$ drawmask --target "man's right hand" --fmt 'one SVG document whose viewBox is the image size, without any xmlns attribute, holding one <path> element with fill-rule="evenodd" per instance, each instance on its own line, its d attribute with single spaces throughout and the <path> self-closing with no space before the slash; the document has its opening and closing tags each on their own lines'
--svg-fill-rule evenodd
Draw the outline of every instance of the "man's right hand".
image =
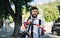
<svg viewBox="0 0 60 38">
<path fill-rule="evenodd" d="M 22 24 L 21 28 L 22 26 L 22 30 L 26 30 L 26 26 L 27 28 L 28 26 L 31 22 L 32 20 L 27 21 L 29 22 L 24 22 L 24 24 Z"/>
<path fill-rule="evenodd" d="M 23 24 L 21 27 L 22 30 L 26 30 L 26 28 Z"/>
</svg>

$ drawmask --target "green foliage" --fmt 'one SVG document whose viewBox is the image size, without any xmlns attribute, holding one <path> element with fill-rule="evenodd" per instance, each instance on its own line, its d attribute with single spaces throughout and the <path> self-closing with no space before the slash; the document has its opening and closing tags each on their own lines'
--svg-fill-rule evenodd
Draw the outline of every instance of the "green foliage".
<svg viewBox="0 0 60 38">
<path fill-rule="evenodd" d="M 1 0 L 0 3 L 0 12 L 3 14 L 1 14 L 3 18 L 9 18 L 6 16 L 12 15 L 13 14 L 14 16 L 14 13 L 10 11 L 16 11 L 14 12 L 18 11 L 19 10 L 20 15 L 22 15 L 22 13 L 23 7 L 21 6 L 25 6 L 25 8 L 28 12 L 30 5 L 29 7 L 28 2 L 34 1 L 32 0 L 8 0 L 4 1 L 6 0 Z M 13 5 L 15 5 L 15 9 L 13 10 L 11 7 L 10 9 L 11 5 L 15 4 Z M 9 5 L 10 5 L 10 6 L 9 7 Z M 7 7 L 7 8 L 6 9 L 6 7 Z M 8 12 L 8 10 L 9 10 L 9 11 Z M 15 15 L 16 15 L 16 14 L 15 13 Z M 18 9 L 18 10 L 17 10 L 17 9 Z"/>
<path fill-rule="evenodd" d="M 12 16 L 9 16 L 10 22 L 11 24 L 13 21 L 13 20 Z"/>
<path fill-rule="evenodd" d="M 11 2 L 8 0 L 0 0 L 0 9 L 1 11 L 0 12 L 2 12 L 3 17 L 5 17 L 5 14 L 8 19 L 7 15 L 8 16 L 11 15 L 12 17 L 11 19 L 10 17 L 11 20 L 10 20 L 12 23 L 12 18 L 13 18 L 14 24 L 15 22 L 15 27 L 14 31 L 13 36 L 17 36 L 20 29 L 20 27 L 22 24 L 22 6 L 24 5 L 26 8 L 28 6 L 28 2 L 31 2 L 33 0 L 11 0 Z M 15 8 L 15 13 L 11 7 L 12 4 L 14 4 Z M 3 11 L 4 11 L 4 12 L 3 13 Z M 0 14 L 0 15 L 1 15 L 2 14 Z M 17 28 L 18 28 L 18 29 L 17 30 Z"/>
<path fill-rule="evenodd" d="M 54 2 L 53 3 L 45 4 L 40 6 L 43 10 L 45 21 L 49 22 L 52 21 L 56 20 L 58 18 L 59 14 L 58 7 L 57 6 L 58 4 Z"/>
</svg>

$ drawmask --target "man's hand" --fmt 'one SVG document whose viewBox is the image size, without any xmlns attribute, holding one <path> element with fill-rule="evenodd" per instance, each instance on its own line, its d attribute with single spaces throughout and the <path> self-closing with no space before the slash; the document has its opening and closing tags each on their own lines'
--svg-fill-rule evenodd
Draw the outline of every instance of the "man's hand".
<svg viewBox="0 0 60 38">
<path fill-rule="evenodd" d="M 21 28 L 23 29 L 21 30 L 26 30 L 26 26 L 27 28 L 28 26 L 31 22 L 32 20 L 27 21 L 29 22 L 24 22 L 24 24 L 22 24 Z"/>
<path fill-rule="evenodd" d="M 26 28 L 23 24 L 21 27 L 22 30 L 26 30 Z"/>
<path fill-rule="evenodd" d="M 38 27 L 43 28 L 45 27 L 41 25 Z"/>
</svg>

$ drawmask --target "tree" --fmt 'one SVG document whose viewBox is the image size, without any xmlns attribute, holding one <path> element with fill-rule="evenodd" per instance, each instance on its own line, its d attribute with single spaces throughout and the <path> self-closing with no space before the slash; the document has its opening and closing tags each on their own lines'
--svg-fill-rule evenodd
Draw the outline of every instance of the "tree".
<svg viewBox="0 0 60 38">
<path fill-rule="evenodd" d="M 1 14 L 3 13 L 0 13 L 1 17 L 0 15 L 0 28 L 2 28 L 3 24 L 2 15 Z"/>
<path fill-rule="evenodd" d="M 58 6 L 57 8 L 58 4 L 59 6 L 58 2 L 51 2 L 47 4 L 43 4 L 39 7 L 43 9 L 43 13 L 44 15 L 45 21 L 50 22 L 56 20 L 59 16 Z"/>
<path fill-rule="evenodd" d="M 50 7 L 52 6 L 45 8 L 44 11 L 44 17 L 48 23 L 48 21 L 51 21 L 56 20 L 57 19 L 59 15 L 59 11 L 58 11 L 57 7 Z"/>
<path fill-rule="evenodd" d="M 28 4 L 28 2 L 31 2 L 32 0 L 0 0 L 0 8 L 1 12 L 0 13 L 2 12 L 3 16 L 6 17 L 4 16 L 8 17 L 6 16 L 11 15 L 15 24 L 15 27 L 13 35 L 16 36 L 17 36 L 20 29 L 20 27 L 22 24 L 22 7 L 24 4 L 27 8 Z M 13 2 L 15 6 L 15 14 L 11 7 L 11 4 Z M 9 2 L 11 1 L 11 3 Z M 1 7 L 1 5 L 2 5 L 2 6 Z M 1 9 L 2 9 L 2 10 L 1 11 Z M 4 12 L 3 13 L 3 11 L 4 11 Z"/>
</svg>

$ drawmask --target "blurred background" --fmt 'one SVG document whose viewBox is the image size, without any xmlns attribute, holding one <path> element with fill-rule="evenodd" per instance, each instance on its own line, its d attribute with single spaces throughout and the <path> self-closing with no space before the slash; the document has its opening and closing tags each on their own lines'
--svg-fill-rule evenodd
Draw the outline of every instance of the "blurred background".
<svg viewBox="0 0 60 38">
<path fill-rule="evenodd" d="M 51 35 L 51 31 L 53 24 L 53 22 L 59 18 L 60 18 L 60 0 L 1 0 L 0 3 L 0 37 L 2 38 L 3 37 L 8 38 L 8 37 L 12 38 L 14 38 L 10 36 L 12 35 L 15 36 L 19 36 L 20 37 L 20 35 L 18 35 L 18 34 L 20 30 L 20 28 L 22 24 L 23 21 L 24 23 L 24 20 L 30 16 L 30 9 L 32 6 L 36 6 L 39 10 L 39 12 L 38 17 L 42 19 L 41 20 L 45 21 L 43 22 L 45 27 L 46 33 L 45 31 L 46 36 L 45 34 L 44 38 L 59 38 L 59 36 L 53 35 Z M 60 22 L 59 21 L 59 23 L 60 23 Z M 8 35 L 9 36 L 7 36 L 7 35 Z"/>
</svg>

